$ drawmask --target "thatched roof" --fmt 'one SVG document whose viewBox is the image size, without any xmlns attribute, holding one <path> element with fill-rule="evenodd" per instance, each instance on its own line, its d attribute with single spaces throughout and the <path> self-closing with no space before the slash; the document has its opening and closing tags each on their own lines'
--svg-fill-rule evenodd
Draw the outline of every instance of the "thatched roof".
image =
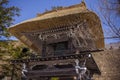
<svg viewBox="0 0 120 80">
<path fill-rule="evenodd" d="M 10 32 L 19 39 L 30 47 L 33 48 L 32 46 L 34 46 L 35 48 L 34 42 L 33 44 L 30 40 L 26 40 L 28 39 L 21 33 L 24 32 L 30 32 L 37 31 L 48 28 L 55 27 L 59 26 L 66 25 L 79 20 L 81 21 L 85 20 L 90 24 L 89 26 L 92 30 L 94 34 L 94 36 L 98 36 L 100 38 L 96 43 L 98 46 L 98 48 L 103 48 L 104 46 L 103 34 L 100 21 L 97 15 L 93 12 L 88 10 L 86 7 L 84 2 L 83 2 L 80 4 L 75 5 L 68 7 L 67 7 L 60 9 L 47 12 L 46 12 L 42 14 L 40 14 L 36 17 L 32 19 L 30 19 L 15 25 L 9 28 L 9 32 Z"/>
<path fill-rule="evenodd" d="M 80 4 L 74 5 L 73 6 L 67 7 L 61 9 L 49 11 L 42 14 L 38 14 L 38 16 L 32 19 L 27 20 L 17 24 L 10 27 L 9 30 L 11 33 L 14 33 L 14 30 L 16 33 L 16 29 L 18 31 L 28 31 L 28 32 L 32 30 L 43 29 L 41 28 L 49 27 L 51 24 L 51 26 L 59 24 L 57 25 L 59 25 L 61 21 L 59 20 L 62 16 L 63 18 L 69 15 L 80 14 L 78 13 L 82 14 L 87 13 L 89 12 L 86 7 L 84 3 Z M 62 19 L 63 23 L 67 22 L 64 20 L 64 21 Z M 54 22 L 55 20 L 57 22 Z M 54 18 L 54 21 L 53 20 Z"/>
</svg>

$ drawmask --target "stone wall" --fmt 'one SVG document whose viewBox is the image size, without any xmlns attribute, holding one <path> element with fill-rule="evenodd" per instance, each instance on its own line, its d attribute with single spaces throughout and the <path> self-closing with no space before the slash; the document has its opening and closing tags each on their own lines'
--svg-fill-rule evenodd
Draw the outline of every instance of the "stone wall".
<svg viewBox="0 0 120 80">
<path fill-rule="evenodd" d="M 115 49 L 117 50 L 106 50 L 102 52 L 97 53 L 93 53 L 93 56 L 101 72 L 101 75 L 94 75 L 93 78 L 95 80 L 120 80 L 120 49 Z"/>
</svg>

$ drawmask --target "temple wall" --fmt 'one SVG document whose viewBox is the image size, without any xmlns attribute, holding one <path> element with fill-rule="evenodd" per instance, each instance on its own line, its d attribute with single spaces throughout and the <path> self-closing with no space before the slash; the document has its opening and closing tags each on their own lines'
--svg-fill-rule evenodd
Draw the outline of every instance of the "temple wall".
<svg viewBox="0 0 120 80">
<path fill-rule="evenodd" d="M 117 50 L 106 50 L 102 52 L 97 53 L 93 53 L 93 56 L 101 72 L 101 75 L 94 75 L 93 78 L 95 80 L 120 80 L 120 49 L 115 49 Z"/>
</svg>

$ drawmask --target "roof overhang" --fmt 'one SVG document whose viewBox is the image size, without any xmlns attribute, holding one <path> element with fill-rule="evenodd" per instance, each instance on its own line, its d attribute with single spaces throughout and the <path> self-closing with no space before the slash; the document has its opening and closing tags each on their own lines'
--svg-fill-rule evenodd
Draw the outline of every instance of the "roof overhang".
<svg viewBox="0 0 120 80">
<path fill-rule="evenodd" d="M 37 47 L 35 47 L 34 43 L 29 40 L 26 36 L 21 33 L 26 32 L 31 32 L 40 31 L 40 30 L 54 27 L 68 25 L 75 24 L 73 23 L 79 21 L 83 22 L 81 21 L 85 21 L 90 24 L 89 25 L 88 27 L 92 30 L 93 34 L 93 36 L 96 36 L 98 38 L 95 43 L 96 43 L 97 47 L 100 48 L 104 48 L 104 38 L 102 29 L 100 20 L 96 14 L 94 12 L 87 10 L 85 5 L 81 4 L 74 6 L 59 10 L 55 10 L 47 13 L 42 14 L 39 16 L 35 18 L 28 20 L 25 21 L 15 25 L 9 28 L 9 32 L 10 32 L 16 37 L 22 41 L 24 43 L 30 47 L 35 50 L 37 50 Z M 33 47 L 34 45 L 34 49 Z"/>
</svg>

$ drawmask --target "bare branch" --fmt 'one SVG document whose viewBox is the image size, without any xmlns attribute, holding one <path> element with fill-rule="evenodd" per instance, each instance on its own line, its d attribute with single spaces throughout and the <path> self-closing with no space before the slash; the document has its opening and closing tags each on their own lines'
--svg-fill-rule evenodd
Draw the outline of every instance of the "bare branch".
<svg viewBox="0 0 120 80">
<path fill-rule="evenodd" d="M 100 6 L 99 4 L 99 8 L 100 12 L 98 12 L 102 14 L 99 16 L 102 16 L 103 25 L 104 24 L 109 28 L 111 29 L 114 34 L 112 34 L 120 38 L 120 29 L 117 24 L 117 19 L 115 18 L 119 17 L 119 16 L 115 14 L 115 10 L 116 11 L 120 10 L 120 8 L 115 6 L 115 4 L 112 4 L 111 6 L 111 2 L 109 4 L 109 1 L 110 1 L 112 0 L 104 0 L 100 0 L 101 4 Z M 113 2 L 115 2 L 114 0 Z M 116 2 L 117 2 L 117 1 L 116 0 Z M 119 3 L 118 2 L 118 4 L 119 4 Z M 120 1 L 120 0 L 119 0 L 119 1 Z"/>
</svg>

